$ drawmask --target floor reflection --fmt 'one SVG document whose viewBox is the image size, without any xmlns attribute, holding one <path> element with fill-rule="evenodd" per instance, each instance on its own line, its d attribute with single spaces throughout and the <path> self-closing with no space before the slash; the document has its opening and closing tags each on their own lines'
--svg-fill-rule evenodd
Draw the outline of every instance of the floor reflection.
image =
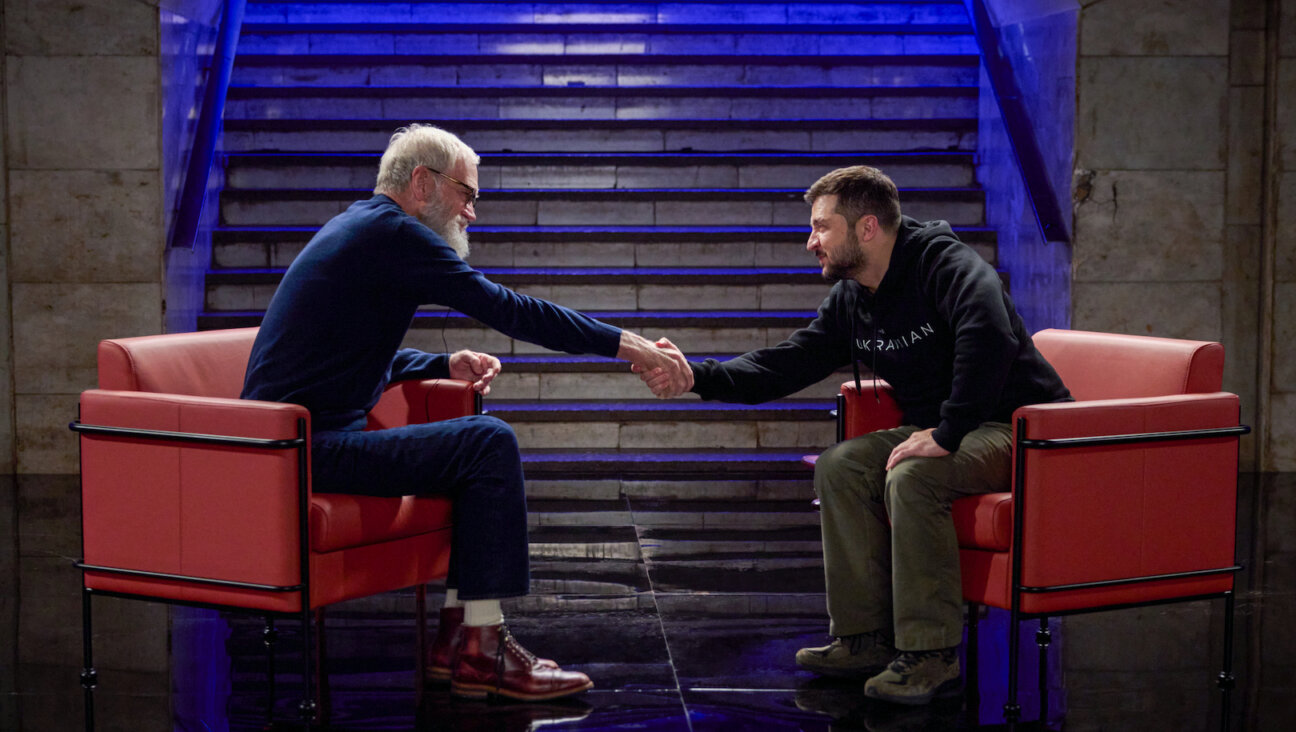
<svg viewBox="0 0 1296 732">
<path fill-rule="evenodd" d="M 758 483 L 724 500 L 701 487 L 623 485 L 622 499 L 590 501 L 544 499 L 532 504 L 533 595 L 505 606 L 512 631 L 533 651 L 591 675 L 597 688 L 574 700 L 543 704 L 499 704 L 452 699 L 445 687 L 430 687 L 419 700 L 414 681 L 413 592 L 407 591 L 339 604 L 327 613 L 328 730 L 499 730 L 570 729 L 709 730 L 955 730 L 977 728 L 962 699 L 905 709 L 864 699 L 858 682 L 822 679 L 795 669 L 791 660 L 796 648 L 827 642 L 817 518 L 799 494 L 810 489 L 782 483 L 763 501 Z M 280 621 L 274 688 L 268 686 L 261 618 L 105 598 L 96 602 L 96 650 L 101 682 L 95 697 L 100 729 L 161 730 L 288 729 L 304 685 L 296 666 L 303 638 L 293 622 Z M 70 562 L 79 554 L 77 482 L 65 476 L 25 476 L 0 482 L 0 535 L 13 537 L 0 552 L 5 592 L 0 598 L 0 730 L 63 730 L 81 727 L 79 579 Z M 1213 682 L 1221 658 L 1219 601 L 1071 617 L 1062 622 L 1056 714 L 1067 730 L 1216 729 L 1220 706 Z M 1234 666 L 1238 681 L 1232 712 L 1232 729 L 1282 729 L 1296 710 L 1296 560 L 1296 475 L 1245 476 L 1240 485 L 1238 606 Z M 431 587 L 428 604 L 435 609 L 442 597 Z M 997 718 L 991 703 L 981 719 Z"/>
</svg>

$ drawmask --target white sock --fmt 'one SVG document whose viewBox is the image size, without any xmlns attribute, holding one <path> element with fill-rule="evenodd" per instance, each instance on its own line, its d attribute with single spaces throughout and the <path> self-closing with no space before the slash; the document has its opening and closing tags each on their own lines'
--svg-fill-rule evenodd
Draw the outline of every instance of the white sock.
<svg viewBox="0 0 1296 732">
<path fill-rule="evenodd" d="M 447 588 L 446 593 L 445 601 L 442 607 L 447 609 L 452 608 L 458 608 L 463 607 L 463 603 L 458 598 L 457 588 Z"/>
<path fill-rule="evenodd" d="M 465 611 L 464 626 L 488 626 L 502 624 L 504 620 L 500 600 L 489 599 L 487 600 L 470 600 L 463 603 Z"/>
</svg>

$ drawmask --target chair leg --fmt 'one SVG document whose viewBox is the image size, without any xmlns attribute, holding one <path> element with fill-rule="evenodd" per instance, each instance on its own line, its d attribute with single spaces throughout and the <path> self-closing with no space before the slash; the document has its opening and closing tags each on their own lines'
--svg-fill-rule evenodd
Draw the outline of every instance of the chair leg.
<svg viewBox="0 0 1296 732">
<path fill-rule="evenodd" d="M 1233 591 L 1225 592 L 1225 609 L 1224 650 L 1223 669 L 1217 679 L 1217 685 L 1222 692 L 1220 730 L 1227 732 L 1230 726 L 1231 708 L 1231 694 L 1235 681 L 1232 671 L 1232 647 L 1234 616 L 1234 600 Z"/>
<path fill-rule="evenodd" d="M 968 664 L 965 673 L 967 687 L 966 691 L 967 721 L 969 728 L 975 729 L 979 725 L 980 715 L 979 670 L 979 622 L 980 606 L 976 603 L 969 602 L 967 606 L 968 620 L 968 635 L 966 659 Z"/>
<path fill-rule="evenodd" d="M 1042 616 L 1039 620 L 1039 628 L 1036 634 L 1036 642 L 1039 649 L 1039 665 L 1038 672 L 1039 694 L 1039 725 L 1042 730 L 1048 717 L 1048 696 L 1047 677 L 1048 649 L 1051 643 L 1051 632 L 1048 626 L 1049 620 L 1047 616 Z"/>
<path fill-rule="evenodd" d="M 1017 685 L 1018 675 L 1019 636 L 1018 629 L 1020 618 L 1015 602 L 1010 612 L 1008 627 L 1008 661 L 1007 698 L 1004 707 L 1004 719 L 1010 732 L 1016 729 L 1016 724 L 1020 717 L 1021 708 L 1018 702 L 1018 690 Z"/>
<path fill-rule="evenodd" d="M 82 595 L 83 664 L 83 668 L 80 675 L 80 682 L 83 688 L 84 704 L 84 722 L 86 732 L 93 732 L 95 726 L 94 719 L 94 689 L 97 685 L 97 672 L 93 665 L 92 640 L 92 592 L 83 586 Z"/>
<path fill-rule="evenodd" d="M 426 584 L 420 582 L 415 591 L 416 629 L 416 676 L 415 681 L 416 703 L 421 705 L 424 698 L 427 657 L 426 592 Z"/>
<path fill-rule="evenodd" d="M 263 643 L 266 647 L 267 671 L 266 722 L 271 723 L 273 719 L 273 708 L 276 696 L 276 653 L 278 634 L 273 617 L 266 616 L 263 631 Z"/>
<path fill-rule="evenodd" d="M 316 652 L 315 677 L 318 702 L 318 720 L 322 725 L 327 725 L 331 719 L 331 691 L 328 672 L 326 668 L 327 660 L 326 626 L 325 619 L 325 608 L 321 607 L 315 610 L 315 630 L 314 635 Z"/>
<path fill-rule="evenodd" d="M 298 711 L 299 717 L 309 731 L 316 718 L 318 706 L 315 696 L 315 669 L 312 664 L 312 653 L 314 644 L 311 640 L 311 623 L 312 613 L 304 607 L 301 614 L 302 654 L 302 676 L 305 693 L 298 703 Z"/>
</svg>

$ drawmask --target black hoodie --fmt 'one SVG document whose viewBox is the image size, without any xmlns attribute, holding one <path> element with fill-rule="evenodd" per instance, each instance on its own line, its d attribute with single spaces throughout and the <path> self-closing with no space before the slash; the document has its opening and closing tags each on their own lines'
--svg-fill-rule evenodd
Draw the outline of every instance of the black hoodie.
<svg viewBox="0 0 1296 732">
<path fill-rule="evenodd" d="M 935 429 L 934 441 L 953 453 L 967 433 L 986 421 L 1009 422 L 1017 406 L 1071 399 L 1058 374 L 1036 349 L 995 270 L 972 249 L 959 241 L 945 221 L 921 222 L 903 216 L 886 274 L 873 294 L 853 279 L 837 282 L 819 308 L 817 318 L 776 346 L 754 351 L 722 363 L 712 359 L 693 365 L 696 391 L 703 399 L 755 404 L 786 396 L 817 382 L 857 359 L 892 386 L 906 424 Z"/>
</svg>

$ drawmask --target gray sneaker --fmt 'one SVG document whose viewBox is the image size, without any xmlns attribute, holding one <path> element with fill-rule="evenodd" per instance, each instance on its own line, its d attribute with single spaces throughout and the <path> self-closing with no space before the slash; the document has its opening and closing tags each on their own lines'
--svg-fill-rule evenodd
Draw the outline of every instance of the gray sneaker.
<svg viewBox="0 0 1296 732">
<path fill-rule="evenodd" d="M 829 646 L 799 649 L 794 659 L 799 667 L 822 675 L 853 678 L 868 677 L 886 666 L 896 655 L 892 638 L 880 631 L 865 633 L 835 638 Z"/>
<path fill-rule="evenodd" d="M 868 697 L 906 705 L 921 705 L 929 703 L 934 697 L 956 694 L 961 690 L 960 667 L 956 647 L 928 651 L 902 652 L 881 672 L 867 681 L 864 690 Z"/>
</svg>

